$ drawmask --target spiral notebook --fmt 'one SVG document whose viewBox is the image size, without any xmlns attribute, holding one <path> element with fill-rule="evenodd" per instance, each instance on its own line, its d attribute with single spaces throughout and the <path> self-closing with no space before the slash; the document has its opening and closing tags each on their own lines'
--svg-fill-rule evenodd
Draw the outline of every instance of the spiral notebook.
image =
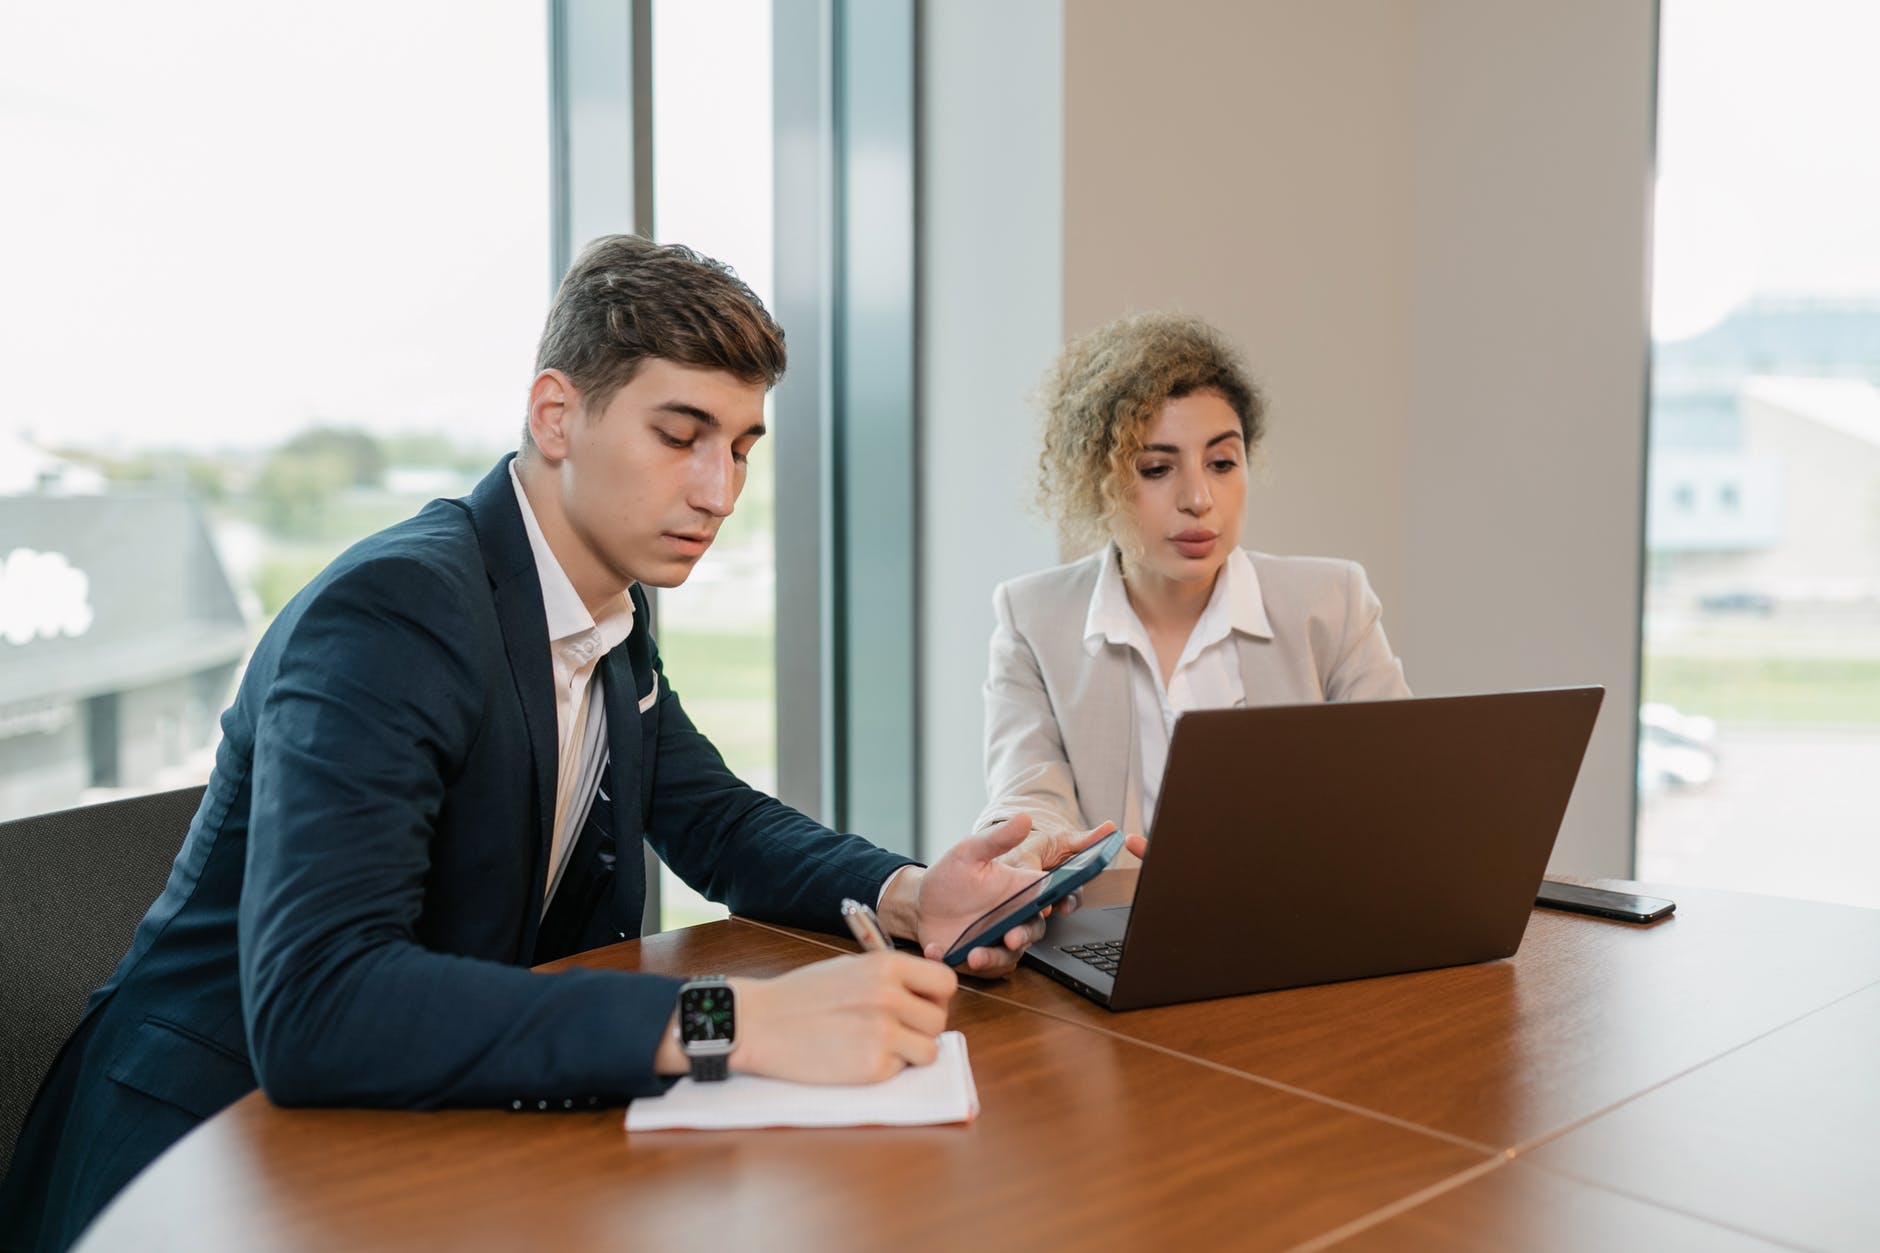
<svg viewBox="0 0 1880 1253">
<path fill-rule="evenodd" d="M 870 1085 L 813 1085 L 742 1074 L 718 1082 L 700 1083 L 684 1077 L 663 1096 L 637 1098 L 629 1104 L 625 1121 L 628 1132 L 682 1129 L 743 1129 L 781 1127 L 911 1126 L 971 1122 L 980 1108 L 962 1033 L 950 1030 L 938 1036 L 939 1056 L 928 1066 L 908 1068 L 888 1080 Z"/>
</svg>

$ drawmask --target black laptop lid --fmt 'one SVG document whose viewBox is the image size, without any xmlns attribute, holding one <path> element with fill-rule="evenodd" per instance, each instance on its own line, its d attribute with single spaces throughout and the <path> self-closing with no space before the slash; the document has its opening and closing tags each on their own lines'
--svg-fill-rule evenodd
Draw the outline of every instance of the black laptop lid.
<svg viewBox="0 0 1880 1253">
<path fill-rule="evenodd" d="M 1604 689 L 1583 687 L 1378 702 L 1265 707 L 1189 712 L 1177 721 L 1111 1006 L 1131 1008 L 1475 962 L 1511 955 L 1519 945 L 1597 716 Z"/>
</svg>

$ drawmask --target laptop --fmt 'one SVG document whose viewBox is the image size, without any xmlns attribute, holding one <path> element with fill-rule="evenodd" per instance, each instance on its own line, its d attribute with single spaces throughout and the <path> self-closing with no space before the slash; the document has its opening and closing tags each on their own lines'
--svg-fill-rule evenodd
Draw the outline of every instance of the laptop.
<svg viewBox="0 0 1880 1253">
<path fill-rule="evenodd" d="M 1603 688 L 1594 686 L 1388 701 L 1194 711 L 1177 720 L 1133 905 L 1085 908 L 1053 919 L 1023 961 L 1115 1011 L 1489 961 L 1514 955 L 1521 941 L 1603 698 Z"/>
</svg>

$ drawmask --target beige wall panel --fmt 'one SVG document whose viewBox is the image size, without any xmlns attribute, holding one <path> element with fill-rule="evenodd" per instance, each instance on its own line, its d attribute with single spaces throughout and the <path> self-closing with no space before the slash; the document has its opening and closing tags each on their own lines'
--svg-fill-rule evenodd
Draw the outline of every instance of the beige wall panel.
<svg viewBox="0 0 1880 1253">
<path fill-rule="evenodd" d="M 1629 868 L 1645 367 L 1644 269 L 1654 18 L 1649 0 L 1605 0 L 1573 5 L 1505 0 L 1157 3 L 1083 0 L 1065 7 L 1064 330 L 1074 334 L 1129 309 L 1178 307 L 1213 319 L 1246 348 L 1271 396 L 1270 476 L 1250 508 L 1249 542 L 1265 549 L 1354 556 L 1369 568 L 1414 687 L 1427 693 L 1584 681 L 1605 683 L 1609 699 L 1555 859 L 1556 870 L 1622 873 Z"/>
<path fill-rule="evenodd" d="M 1393 2 L 1148 4 L 1081 1 L 1066 6 L 1065 331 L 1074 335 L 1127 311 L 1174 308 L 1209 318 L 1241 345 L 1270 398 L 1267 477 L 1251 494 L 1246 543 L 1269 551 L 1349 556 L 1365 563 L 1390 614 L 1406 593 L 1404 535 L 1412 251 L 1409 205 L 1413 57 L 1409 5 Z"/>
<path fill-rule="evenodd" d="M 1648 363 L 1646 266 L 1655 16 L 1650 0 L 1596 0 L 1574 3 L 1419 3 L 1412 400 L 1407 476 L 1410 597 L 1397 636 L 1424 690 L 1441 691 L 1598 682 L 1608 694 L 1553 863 L 1562 872 L 1627 874 L 1631 866 L 1645 391 Z"/>
</svg>

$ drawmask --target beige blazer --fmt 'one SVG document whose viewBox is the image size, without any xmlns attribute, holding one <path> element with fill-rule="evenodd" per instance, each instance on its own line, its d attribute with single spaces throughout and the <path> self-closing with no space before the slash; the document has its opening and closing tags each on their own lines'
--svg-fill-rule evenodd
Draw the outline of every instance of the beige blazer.
<svg viewBox="0 0 1880 1253">
<path fill-rule="evenodd" d="M 1111 819 L 1127 832 L 1144 832 L 1140 798 L 1140 763 L 1131 729 L 1134 724 L 1129 648 L 1104 642 L 1092 656 L 1086 649 L 1082 630 L 1107 548 L 1083 560 L 1009 581 L 993 593 L 996 617 L 985 696 L 985 764 L 989 802 L 975 826 L 982 831 L 1021 811 L 1031 813 L 1035 830 L 1084 830 Z M 1358 563 L 1334 559 L 1274 556 L 1250 552 L 1271 634 L 1234 634 L 1247 705 L 1405 698 L 1411 694 L 1381 625 L 1381 606 Z"/>
</svg>

